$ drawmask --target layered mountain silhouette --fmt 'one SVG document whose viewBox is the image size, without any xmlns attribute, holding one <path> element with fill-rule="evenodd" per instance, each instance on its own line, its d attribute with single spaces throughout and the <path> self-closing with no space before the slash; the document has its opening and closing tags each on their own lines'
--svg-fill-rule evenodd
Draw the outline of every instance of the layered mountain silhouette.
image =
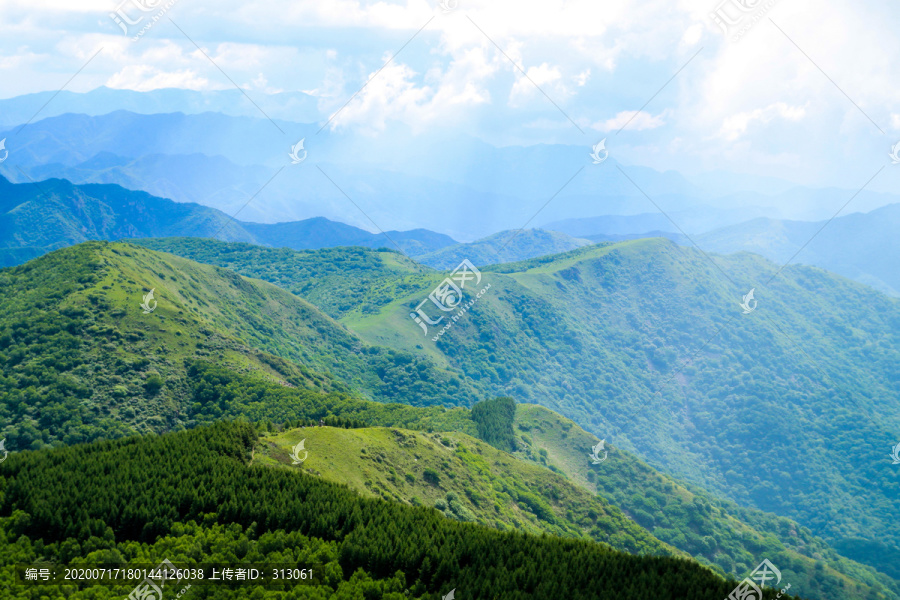
<svg viewBox="0 0 900 600">
<path fill-rule="evenodd" d="M 218 210 L 192 203 L 181 203 L 126 189 L 114 184 L 95 184 L 75 185 L 65 180 L 53 179 L 27 184 L 14 184 L 0 176 L 0 265 L 14 265 L 52 250 L 91 240 L 115 240 L 131 238 L 183 236 L 206 237 L 299 249 L 313 249 L 337 246 L 389 247 L 408 253 L 423 254 L 457 243 L 448 236 L 421 229 L 403 232 L 393 231 L 377 234 L 320 217 L 292 223 L 263 224 L 238 221 Z"/>
</svg>

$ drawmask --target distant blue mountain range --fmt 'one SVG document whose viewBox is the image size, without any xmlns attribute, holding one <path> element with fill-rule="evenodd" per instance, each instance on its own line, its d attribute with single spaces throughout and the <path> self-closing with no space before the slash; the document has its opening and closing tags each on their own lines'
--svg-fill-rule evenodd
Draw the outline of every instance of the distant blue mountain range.
<svg viewBox="0 0 900 600">
<path fill-rule="evenodd" d="M 89 103 L 84 96 L 105 99 L 96 103 L 106 108 L 120 104 L 150 110 L 178 105 L 177 96 L 184 94 L 185 112 L 147 114 L 122 110 L 96 115 L 69 113 L 37 119 L 21 130 L 14 126 L 0 132 L 11 155 L 0 166 L 0 174 L 15 182 L 61 177 L 76 183 L 114 183 L 180 202 L 192 202 L 215 208 L 249 222 L 271 223 L 301 220 L 321 216 L 365 229 L 405 230 L 428 229 L 468 242 L 528 224 L 553 229 L 548 223 L 574 218 L 666 212 L 686 233 L 699 233 L 761 217 L 800 220 L 824 219 L 855 193 L 847 190 L 799 188 L 785 181 L 715 173 L 688 178 L 674 171 L 661 172 L 618 162 L 614 153 L 603 164 L 593 165 L 586 147 L 566 145 L 496 146 L 463 134 L 450 138 L 423 138 L 402 130 L 367 137 L 328 131 L 319 134 L 319 123 L 275 119 L 276 125 L 259 116 L 237 116 L 214 112 L 189 112 L 202 107 L 204 96 L 187 92 L 151 94 L 149 98 L 109 91 L 73 96 L 74 107 Z M 853 209 L 866 211 L 900 201 L 900 196 L 863 191 L 853 199 Z M 292 164 L 288 151 L 301 139 L 308 154 L 301 164 Z M 47 106 L 63 106 L 71 99 L 60 97 Z M 667 221 L 653 229 L 679 231 Z M 22 100 L 0 100 L 1 110 Z M 213 110 L 221 103 L 217 96 L 208 101 Z M 297 110 L 292 114 L 312 116 L 312 112 Z"/>
</svg>

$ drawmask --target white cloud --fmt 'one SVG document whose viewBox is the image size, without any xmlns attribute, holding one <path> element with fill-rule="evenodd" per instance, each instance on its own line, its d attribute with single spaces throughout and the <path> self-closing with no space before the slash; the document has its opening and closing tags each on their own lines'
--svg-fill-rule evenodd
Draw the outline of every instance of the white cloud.
<svg viewBox="0 0 900 600">
<path fill-rule="evenodd" d="M 582 87 L 586 84 L 590 77 L 591 73 L 590 67 L 584 71 L 578 74 L 575 79 L 577 87 Z"/>
<path fill-rule="evenodd" d="M 657 128 L 664 125 L 663 114 L 654 116 L 645 111 L 624 111 L 619 113 L 614 117 L 605 121 L 598 122 L 591 125 L 593 129 L 603 132 L 618 131 L 624 127 L 628 130 L 638 131 Z"/>
<path fill-rule="evenodd" d="M 390 56 L 410 41 L 399 56 L 335 119 L 336 128 L 376 130 L 394 118 L 416 129 L 458 128 L 475 111 L 497 131 L 514 126 L 526 143 L 548 142 L 555 135 L 580 135 L 509 61 L 506 54 L 578 123 L 593 123 L 594 130 L 615 131 L 634 115 L 619 144 L 626 153 L 632 133 L 654 136 L 659 168 L 729 168 L 728 161 L 780 167 L 785 156 L 809 157 L 802 166 L 826 174 L 861 158 L 826 153 L 825 149 L 876 147 L 878 132 L 853 102 L 890 134 L 900 130 L 900 88 L 889 83 L 900 80 L 900 50 L 893 30 L 900 17 L 900 4 L 832 0 L 826 11 L 814 0 L 779 1 L 768 14 L 791 37 L 791 41 L 765 18 L 737 43 L 727 41 L 709 17 L 718 0 L 623 0 L 612 4 L 586 0 L 460 0 L 459 9 L 442 16 L 435 0 L 304 0 L 288 3 L 235 0 L 177 3 L 169 14 L 239 86 L 262 93 L 284 90 L 308 90 L 319 98 L 322 122 L 343 105 Z M 120 0 L 6 0 L 0 4 L 4 35 L 0 39 L 0 65 L 4 70 L 4 96 L 59 88 L 101 44 L 105 49 L 66 89 L 83 91 L 100 84 L 142 90 L 173 86 L 194 89 L 223 89 L 232 86 L 170 22 L 160 22 L 138 43 L 127 42 L 107 15 Z M 702 46 L 702 52 L 635 116 L 636 110 Z M 810 135 L 798 136 L 790 125 L 802 122 Z M 675 139 L 681 140 L 678 151 L 665 151 Z"/>
<path fill-rule="evenodd" d="M 207 79 L 196 74 L 193 70 L 187 69 L 170 72 L 162 71 L 149 65 L 129 65 L 110 77 L 105 84 L 108 87 L 144 91 L 165 88 L 181 88 L 195 90 L 205 90 L 212 89 Z"/>
<path fill-rule="evenodd" d="M 764 124 L 770 123 L 773 119 L 778 118 L 790 121 L 800 121 L 806 114 L 806 106 L 791 106 L 783 102 L 776 102 L 764 108 L 738 113 L 725 119 L 719 132 L 719 136 L 729 141 L 733 141 L 743 136 L 753 122 L 757 121 Z"/>
<path fill-rule="evenodd" d="M 451 64 L 448 69 L 432 68 L 422 78 L 406 64 L 392 62 L 376 74 L 371 72 L 367 86 L 341 110 L 332 123 L 332 128 L 344 128 L 355 125 L 368 132 L 383 130 L 387 121 L 394 119 L 409 123 L 418 128 L 448 117 L 450 113 L 465 108 L 489 102 L 491 94 L 478 84 L 496 71 L 496 66 L 489 63 L 480 49 L 472 49 Z"/>
<path fill-rule="evenodd" d="M 536 67 L 531 67 L 526 70 L 527 77 L 518 72 L 519 76 L 510 90 L 509 101 L 509 106 L 519 106 L 526 101 L 537 96 L 541 96 L 541 101 L 545 101 L 541 90 L 552 98 L 564 98 L 570 96 L 571 92 L 561 83 L 562 75 L 559 67 L 544 63 Z"/>
</svg>

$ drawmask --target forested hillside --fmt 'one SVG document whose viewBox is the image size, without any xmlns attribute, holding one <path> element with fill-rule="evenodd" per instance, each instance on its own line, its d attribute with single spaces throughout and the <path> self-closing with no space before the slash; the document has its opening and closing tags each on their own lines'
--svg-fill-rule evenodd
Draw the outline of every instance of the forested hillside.
<svg viewBox="0 0 900 600">
<path fill-rule="evenodd" d="M 246 377 L 204 362 L 192 366 L 194 418 L 204 423 L 214 414 L 227 419 L 248 417 L 262 422 L 271 435 L 259 449 L 255 459 L 263 464 L 290 464 L 287 454 L 302 435 L 309 435 L 308 472 L 348 485 L 364 494 L 418 505 L 427 501 L 452 518 L 496 526 L 600 540 L 616 548 L 642 552 L 659 551 L 656 541 L 649 542 L 630 525 L 617 531 L 612 527 L 620 508 L 635 522 L 723 574 L 739 577 L 753 568 L 760 554 L 776 559 L 788 569 L 798 593 L 827 597 L 839 593 L 845 598 L 863 598 L 874 592 L 888 598 L 900 598 L 900 586 L 889 578 L 839 556 L 832 548 L 793 522 L 720 501 L 657 472 L 627 452 L 609 447 L 617 460 L 605 463 L 603 468 L 591 467 L 586 451 L 597 439 L 549 410 L 526 405 L 513 406 L 512 417 L 517 426 L 515 458 L 488 450 L 470 440 L 469 445 L 494 458 L 490 465 L 457 440 L 491 433 L 478 425 L 477 413 L 493 413 L 505 422 L 509 407 L 508 399 L 488 400 L 468 410 L 375 403 L 349 398 L 341 394 L 323 394 L 293 389 Z M 389 434 L 309 428 L 323 419 L 329 427 L 387 427 L 426 432 L 430 438 L 403 431 Z M 599 496 L 600 509 L 571 486 L 572 482 Z M 521 461 L 530 461 L 548 470 L 538 473 Z M 286 428 L 307 424 L 307 429 L 280 432 L 279 424 Z M 563 482 L 549 470 L 571 479 Z M 611 507 L 605 499 L 616 498 Z"/>
<path fill-rule="evenodd" d="M 9 457 L 0 480 L 0 534 L 1 574 L 9 598 L 35 598 L 34 587 L 12 585 L 14 565 L 40 560 L 57 564 L 74 562 L 123 564 L 142 559 L 146 564 L 166 558 L 182 567 L 216 559 L 233 563 L 294 563 L 308 565 L 321 574 L 304 586 L 251 587 L 247 584 L 196 586 L 190 589 L 196 598 L 366 598 L 396 600 L 407 597 L 436 599 L 453 589 L 468 598 L 570 597 L 577 600 L 611 597 L 633 600 L 685 597 L 714 600 L 725 598 L 736 585 L 687 560 L 668 557 L 642 557 L 616 552 L 593 542 L 506 532 L 445 518 L 433 509 L 362 498 L 347 488 L 296 472 L 247 464 L 258 433 L 249 425 L 222 423 L 192 431 L 25 453 Z M 39 588 L 42 598 L 106 599 L 125 596 L 133 586 L 93 587 L 88 590 L 69 585 Z M 767 589 L 763 598 L 772 600 L 778 592 Z"/>
<path fill-rule="evenodd" d="M 193 360 L 208 360 L 288 386 L 328 391 L 353 392 L 385 401 L 402 400 L 409 404 L 470 404 L 476 400 L 468 385 L 456 376 L 436 368 L 427 357 L 371 346 L 306 302 L 270 284 L 245 279 L 229 271 L 127 245 L 103 243 L 90 243 L 54 252 L 25 265 L 0 271 L 0 291 L 5 309 L 0 316 L 0 433 L 8 449 L 15 450 L 119 436 L 132 431 L 161 431 L 190 426 L 197 418 L 190 413 L 188 368 Z M 140 305 L 152 289 L 155 296 L 146 304 L 155 310 L 146 314 Z"/>
<path fill-rule="evenodd" d="M 243 275 L 265 280 L 308 300 L 336 320 L 351 311 L 376 312 L 378 308 L 390 303 L 397 292 L 410 293 L 419 290 L 431 269 L 418 264 L 390 249 L 341 248 L 301 251 L 284 248 L 273 249 L 246 243 L 228 243 L 207 239 L 185 238 L 149 238 L 130 240 L 130 242 L 153 250 L 175 254 L 198 262 L 226 268 Z"/>
<path fill-rule="evenodd" d="M 871 594 L 868 585 L 887 595 L 900 595 L 900 584 L 893 579 L 845 558 L 809 530 L 793 521 L 718 498 L 696 486 L 672 478 L 655 470 L 629 453 L 608 445 L 609 458 L 600 465 L 585 466 L 590 461 L 585 450 L 596 443 L 596 438 L 568 419 L 541 406 L 522 404 L 517 406 L 515 424 L 519 451 L 515 455 L 564 474 L 573 482 L 606 498 L 657 537 L 728 573 L 742 573 L 750 569 L 757 555 L 764 555 L 791 572 L 791 580 L 797 582 L 793 589 L 804 596 L 829 598 Z M 851 584 L 848 576 L 867 585 L 861 586 Z"/>
<path fill-rule="evenodd" d="M 421 289 L 407 292 L 413 272 L 397 276 L 396 301 L 362 299 L 357 309 L 343 309 L 341 321 L 364 338 L 382 345 L 418 352 L 464 375 L 487 396 L 513 396 L 520 402 L 540 403 L 578 421 L 596 436 L 636 453 L 656 468 L 692 482 L 743 505 L 786 516 L 887 573 L 894 573 L 900 538 L 894 507 L 900 485 L 887 454 L 900 438 L 900 303 L 863 286 L 812 267 L 790 266 L 779 272 L 779 266 L 753 255 L 707 256 L 658 238 L 592 246 L 516 264 L 479 268 L 492 289 L 435 344 L 408 316 L 441 280 L 441 274 L 422 275 Z M 231 268 L 245 275 L 267 277 L 267 250 L 226 252 L 227 244 L 210 244 L 203 259 L 216 263 L 228 256 Z M 169 251 L 191 257 L 198 249 L 177 241 L 157 242 Z M 759 308 L 742 315 L 741 298 L 753 287 Z M 290 273 L 272 281 L 293 290 Z M 318 272 L 328 270 L 324 254 Z"/>
</svg>

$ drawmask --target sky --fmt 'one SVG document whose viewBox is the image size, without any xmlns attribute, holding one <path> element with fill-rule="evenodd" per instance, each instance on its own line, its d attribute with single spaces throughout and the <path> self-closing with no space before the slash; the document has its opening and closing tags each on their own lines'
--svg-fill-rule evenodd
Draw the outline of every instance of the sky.
<svg viewBox="0 0 900 600">
<path fill-rule="evenodd" d="M 5 0 L 0 7 L 0 99 L 62 88 L 80 93 L 102 86 L 142 91 L 173 87 L 203 91 L 239 87 L 252 99 L 276 93 L 301 91 L 316 97 L 317 115 L 297 115 L 297 121 L 317 121 L 330 130 L 374 139 L 398 125 L 423 137 L 461 131 L 498 145 L 573 144 L 590 147 L 605 138 L 608 152 L 624 163 L 692 174 L 718 170 L 781 178 L 805 185 L 893 192 L 900 188 L 900 169 L 888 155 L 900 139 L 900 46 L 897 42 L 900 4 L 886 0 L 868 2 L 793 0 L 657 0 L 602 2 L 595 0 L 495 0 L 391 1 L 315 0 L 258 2 L 179 0 Z M 726 34 L 712 15 L 735 23 Z M 119 28 L 123 16 L 138 24 Z"/>
</svg>

